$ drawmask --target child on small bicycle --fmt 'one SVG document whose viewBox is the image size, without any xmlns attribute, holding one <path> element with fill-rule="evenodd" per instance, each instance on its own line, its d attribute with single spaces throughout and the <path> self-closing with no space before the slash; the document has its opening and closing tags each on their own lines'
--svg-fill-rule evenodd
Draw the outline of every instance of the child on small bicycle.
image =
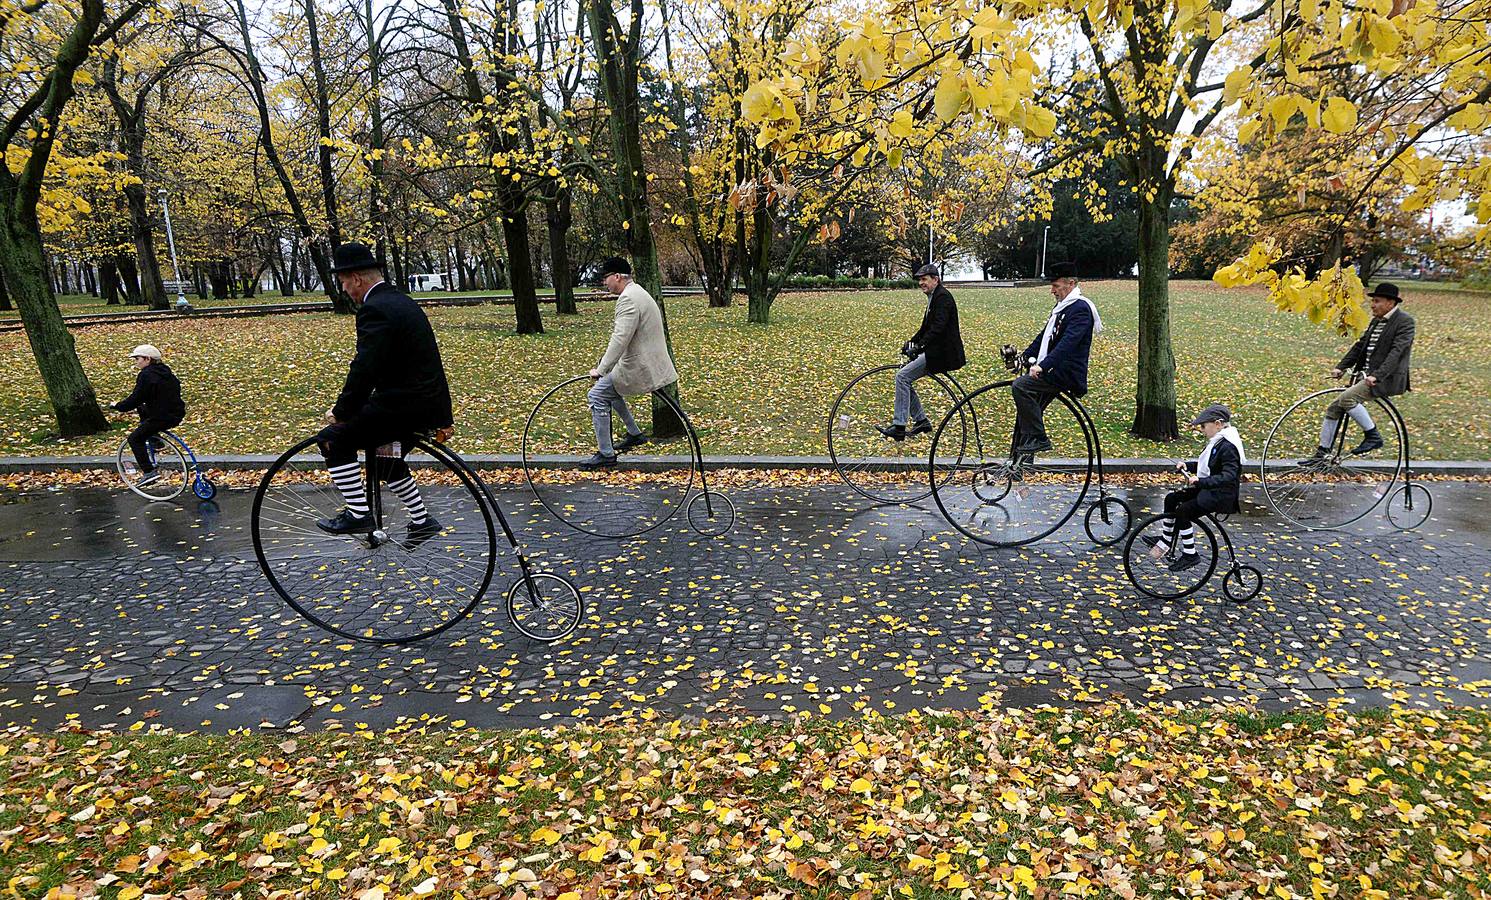
<svg viewBox="0 0 1491 900">
<path fill-rule="evenodd" d="M 134 347 L 130 355 L 138 371 L 134 390 L 128 397 L 111 405 L 114 410 L 124 412 L 139 409 L 140 423 L 128 436 L 128 441 L 140 472 L 135 485 L 144 487 L 160 479 L 151 450 L 160 446 L 157 437 L 161 432 L 178 426 L 184 418 L 185 410 L 179 379 L 163 361 L 160 350 L 148 343 Z"/>
<path fill-rule="evenodd" d="M 1178 463 L 1176 469 L 1187 474 L 1188 487 L 1168 493 L 1164 502 L 1164 513 L 1168 516 L 1162 536 L 1145 535 L 1143 539 L 1150 547 L 1150 555 L 1162 565 L 1178 535 L 1182 553 L 1167 565 L 1171 571 L 1183 571 L 1200 563 L 1192 521 L 1204 515 L 1232 513 L 1238 511 L 1241 474 L 1246 457 L 1240 434 L 1231 423 L 1231 411 L 1223 404 L 1211 404 L 1197 414 L 1190 424 L 1199 428 L 1208 441 L 1192 466 L 1196 474 L 1190 474 L 1186 463 Z"/>
</svg>

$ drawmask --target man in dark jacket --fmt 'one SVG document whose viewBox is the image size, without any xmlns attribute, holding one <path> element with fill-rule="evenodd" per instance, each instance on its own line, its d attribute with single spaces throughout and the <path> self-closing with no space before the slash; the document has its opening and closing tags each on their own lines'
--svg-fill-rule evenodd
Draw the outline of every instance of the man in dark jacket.
<svg viewBox="0 0 1491 900">
<path fill-rule="evenodd" d="M 1152 557 L 1162 565 L 1170 547 L 1179 538 L 1182 553 L 1167 565 L 1171 571 L 1182 571 L 1199 564 L 1193 521 L 1203 515 L 1232 513 L 1239 510 L 1240 484 L 1244 455 L 1241 437 L 1231 422 L 1231 411 L 1223 404 L 1210 404 L 1190 422 L 1203 432 L 1208 441 L 1193 465 L 1196 474 L 1187 475 L 1188 487 L 1166 494 L 1163 511 L 1170 517 L 1164 524 L 1163 536 L 1144 535 L 1143 539 L 1150 547 Z M 1183 472 L 1189 472 L 1185 463 L 1176 466 Z"/>
<path fill-rule="evenodd" d="M 162 360 L 160 351 L 152 345 L 141 344 L 132 351 L 131 357 L 138 370 L 134 390 L 129 396 L 113 405 L 113 409 L 123 412 L 139 409 L 140 423 L 128 436 L 128 442 L 134 455 L 138 469 L 137 486 L 145 486 L 161 479 L 150 452 L 151 446 L 160 447 L 156 438 L 161 432 L 179 425 L 184 417 L 185 411 L 179 379 Z"/>
<path fill-rule="evenodd" d="M 1103 327 L 1095 306 L 1079 289 L 1075 263 L 1059 261 L 1050 268 L 1051 292 L 1056 301 L 1045 327 L 1025 351 L 1024 358 L 1029 366 L 1027 374 L 1017 377 L 1011 387 L 1017 414 L 1014 443 L 1015 459 L 1032 460 L 1035 454 L 1053 449 L 1044 425 L 1044 411 L 1057 394 L 1064 391 L 1074 397 L 1082 397 L 1087 391 L 1088 366 L 1092 339 Z"/>
<path fill-rule="evenodd" d="M 1360 371 L 1362 378 L 1351 385 L 1328 407 L 1323 420 L 1319 443 L 1314 455 L 1300 461 L 1301 466 L 1320 463 L 1330 455 L 1342 417 L 1349 415 L 1364 430 L 1363 440 L 1350 453 L 1358 456 L 1379 449 L 1385 444 L 1364 401 L 1371 397 L 1391 397 L 1410 391 L 1410 362 L 1415 333 L 1415 321 L 1398 307 L 1402 300 L 1397 285 L 1381 282 L 1368 296 L 1373 317 L 1366 330 L 1331 373 L 1337 379 L 1347 372 Z"/>
<path fill-rule="evenodd" d="M 910 359 L 896 374 L 892 424 L 875 426 L 885 436 L 899 442 L 907 437 L 932 432 L 932 427 L 913 384 L 918 378 L 957 370 L 966 364 L 955 299 L 942 283 L 938 268 L 930 263 L 918 269 L 916 275 L 919 287 L 928 298 L 928 304 L 920 329 L 902 348 L 902 354 Z"/>
<path fill-rule="evenodd" d="M 343 289 L 356 305 L 356 351 L 337 402 L 327 415 L 330 422 L 318 437 L 332 479 L 347 506 L 336 516 L 316 522 L 327 534 L 369 534 L 374 525 L 356 452 L 367 451 L 371 459 L 375 448 L 394 445 L 379 456 L 378 476 L 409 510 L 410 523 L 405 543 L 413 548 L 437 535 L 442 527 L 427 511 L 404 458 L 413 434 L 429 432 L 443 442 L 454 432 L 452 402 L 435 335 L 423 310 L 406 294 L 387 283 L 370 249 L 362 243 L 348 243 L 335 248 L 333 269 Z"/>
</svg>

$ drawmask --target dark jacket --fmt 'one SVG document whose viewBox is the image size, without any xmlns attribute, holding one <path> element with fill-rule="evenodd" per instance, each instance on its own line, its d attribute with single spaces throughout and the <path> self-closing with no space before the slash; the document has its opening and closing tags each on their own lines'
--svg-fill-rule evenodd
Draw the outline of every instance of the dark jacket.
<svg viewBox="0 0 1491 900">
<path fill-rule="evenodd" d="M 1371 392 L 1374 396 L 1385 397 L 1393 396 L 1410 391 L 1410 358 L 1416 327 L 1414 319 L 1400 308 L 1386 319 L 1371 359 L 1365 359 L 1370 333 L 1370 325 L 1337 366 L 1345 372 L 1361 368 L 1364 374 L 1375 376 L 1377 381 Z"/>
<path fill-rule="evenodd" d="M 1208 460 L 1210 475 L 1199 479 L 1194 486 L 1198 490 L 1196 502 L 1201 509 L 1214 513 L 1233 513 L 1239 510 L 1239 495 L 1242 467 L 1238 451 L 1231 441 L 1224 439 L 1216 443 Z M 1192 461 L 1188 466 L 1194 471 L 1197 465 Z"/>
<path fill-rule="evenodd" d="M 124 413 L 139 408 L 141 419 L 163 424 L 167 427 L 173 427 L 184 419 L 185 409 L 179 380 L 167 365 L 156 360 L 138 371 L 134 390 L 128 397 L 114 405 L 114 409 Z"/>
<path fill-rule="evenodd" d="M 929 304 L 920 328 L 910 340 L 926 353 L 929 374 L 938 374 L 958 370 L 966 364 L 965 352 L 960 333 L 956 304 L 952 295 L 940 282 L 929 296 Z"/>
<path fill-rule="evenodd" d="M 1050 380 L 1073 397 L 1082 397 L 1088 391 L 1088 370 L 1094 323 L 1091 310 L 1087 302 L 1076 302 L 1063 309 L 1057 316 L 1049 349 L 1045 358 L 1036 360 L 1043 370 L 1041 378 Z M 1040 349 L 1041 333 L 1037 335 L 1025 352 L 1025 359 L 1034 359 Z"/>
<path fill-rule="evenodd" d="M 371 289 L 356 313 L 356 352 L 333 412 L 337 419 L 348 422 L 361 414 L 365 407 L 403 421 L 413 430 L 433 429 L 453 425 L 452 402 L 436 339 L 425 312 L 408 296 L 385 282 Z"/>
</svg>

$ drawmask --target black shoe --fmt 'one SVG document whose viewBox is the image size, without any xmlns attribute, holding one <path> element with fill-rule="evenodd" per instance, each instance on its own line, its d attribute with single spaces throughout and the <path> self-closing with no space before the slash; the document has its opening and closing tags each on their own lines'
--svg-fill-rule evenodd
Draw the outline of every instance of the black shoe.
<svg viewBox="0 0 1491 900">
<path fill-rule="evenodd" d="M 372 533 L 374 529 L 374 520 L 370 513 L 361 515 L 354 514 L 349 509 L 344 509 L 334 517 L 321 519 L 316 522 L 317 527 L 324 532 L 333 535 L 366 534 Z"/>
<path fill-rule="evenodd" d="M 1329 448 L 1317 446 L 1316 450 L 1312 456 L 1297 460 L 1297 465 L 1301 467 L 1312 467 L 1322 464 L 1326 459 L 1330 452 Z"/>
<path fill-rule="evenodd" d="M 921 434 L 932 433 L 933 427 L 929 420 L 924 418 L 916 421 L 907 433 L 907 436 L 916 436 Z"/>
<path fill-rule="evenodd" d="M 145 487 L 156 483 L 160 481 L 162 477 L 159 470 L 152 470 L 141 475 L 135 483 L 135 487 Z"/>
<path fill-rule="evenodd" d="M 904 441 L 907 435 L 905 425 L 893 424 L 891 425 L 875 425 L 876 429 L 884 436 L 898 442 Z"/>
<path fill-rule="evenodd" d="M 1149 535 L 1141 535 L 1141 541 L 1148 547 L 1152 548 L 1159 544 L 1162 540 L 1159 536 Z"/>
<path fill-rule="evenodd" d="M 421 523 L 413 523 L 408 526 L 402 544 L 406 550 L 413 550 L 440 534 L 444 527 L 432 516 Z"/>
<path fill-rule="evenodd" d="M 597 469 L 614 467 L 617 462 L 617 456 L 613 454 L 608 456 L 598 452 L 587 460 L 579 464 L 580 468 L 592 470 Z"/>
<path fill-rule="evenodd" d="M 1353 455 L 1362 455 L 1379 449 L 1384 446 L 1384 441 L 1378 429 L 1375 427 L 1365 432 L 1364 437 L 1361 443 L 1349 452 Z"/>
<path fill-rule="evenodd" d="M 1184 553 L 1169 564 L 1169 570 L 1173 572 L 1180 572 L 1191 568 L 1199 564 L 1200 560 L 1199 554 L 1193 553 Z"/>
<path fill-rule="evenodd" d="M 647 444 L 649 439 L 643 434 L 639 434 L 634 435 L 628 434 L 623 440 L 614 445 L 614 450 L 619 454 L 630 450 L 636 447 Z"/>
<path fill-rule="evenodd" d="M 1042 438 L 1030 441 L 1016 448 L 1016 452 L 1017 456 L 1029 456 L 1033 458 L 1034 454 L 1047 452 L 1053 449 L 1053 446 L 1048 439 Z"/>
</svg>

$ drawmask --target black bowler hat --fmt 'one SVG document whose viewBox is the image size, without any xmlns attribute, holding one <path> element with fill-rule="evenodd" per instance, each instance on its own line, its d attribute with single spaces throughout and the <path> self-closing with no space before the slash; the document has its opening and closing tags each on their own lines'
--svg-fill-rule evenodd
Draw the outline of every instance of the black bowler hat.
<svg viewBox="0 0 1491 900">
<path fill-rule="evenodd" d="M 1368 295 L 1370 297 L 1379 297 L 1392 300 L 1396 303 L 1400 303 L 1404 301 L 1400 294 L 1399 289 L 1395 284 L 1383 282 L 1377 285 Z"/>
<path fill-rule="evenodd" d="M 608 276 L 612 274 L 631 275 L 633 270 L 627 259 L 617 256 L 606 258 L 601 264 L 596 277 L 598 281 L 602 281 Z"/>
<path fill-rule="evenodd" d="M 372 251 L 367 245 L 357 242 L 348 242 L 340 245 L 333 250 L 333 264 L 330 270 L 333 274 L 381 268 Z"/>
<path fill-rule="evenodd" d="M 1049 267 L 1048 272 L 1047 280 L 1053 283 L 1061 279 L 1067 278 L 1074 279 L 1078 277 L 1075 263 L 1070 261 L 1055 262 Z"/>
</svg>

